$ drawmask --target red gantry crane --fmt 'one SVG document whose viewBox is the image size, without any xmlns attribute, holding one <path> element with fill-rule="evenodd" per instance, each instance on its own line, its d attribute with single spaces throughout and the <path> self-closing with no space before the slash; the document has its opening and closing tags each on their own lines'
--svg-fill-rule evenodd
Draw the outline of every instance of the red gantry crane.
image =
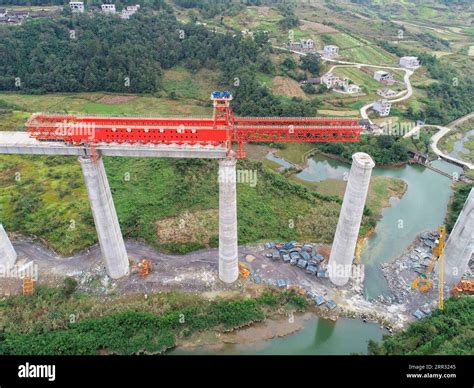
<svg viewBox="0 0 474 388">
<path fill-rule="evenodd" d="M 287 117 L 235 117 L 230 107 L 232 96 L 230 92 L 213 92 L 211 96 L 214 108 L 213 118 L 158 118 L 136 117 L 111 117 L 64 115 L 54 115 L 38 113 L 32 115 L 26 125 L 31 136 L 41 141 L 61 141 L 73 145 L 88 145 L 93 147 L 96 143 L 159 144 L 177 144 L 227 146 L 229 158 L 233 156 L 232 145 L 237 144 L 236 158 L 245 158 L 244 143 L 259 142 L 355 142 L 359 141 L 362 128 L 357 119 L 345 118 Z"/>
</svg>

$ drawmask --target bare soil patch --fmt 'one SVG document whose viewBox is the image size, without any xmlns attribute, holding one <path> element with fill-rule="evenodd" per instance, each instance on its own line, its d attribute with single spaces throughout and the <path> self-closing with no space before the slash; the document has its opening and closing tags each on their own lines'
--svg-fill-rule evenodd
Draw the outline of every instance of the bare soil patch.
<svg viewBox="0 0 474 388">
<path fill-rule="evenodd" d="M 301 30 L 306 31 L 311 30 L 309 31 L 314 31 L 318 33 L 331 33 L 338 32 L 337 30 L 330 26 L 329 26 L 319 23 L 306 20 L 302 20 Z"/>
<path fill-rule="evenodd" d="M 283 95 L 291 97 L 298 97 L 306 99 L 308 98 L 301 88 L 298 82 L 294 80 L 287 77 L 277 76 L 273 78 L 272 85 L 272 90 L 274 94 L 279 95 Z"/>
<path fill-rule="evenodd" d="M 120 104 L 128 102 L 133 100 L 137 98 L 136 96 L 120 95 L 104 95 L 104 96 L 97 101 L 97 102 L 110 105 Z"/>
<path fill-rule="evenodd" d="M 186 212 L 179 216 L 166 218 L 156 221 L 157 234 L 160 241 L 175 242 L 203 242 L 208 243 L 210 238 L 218 233 L 218 209 L 211 209 L 192 213 Z"/>
</svg>

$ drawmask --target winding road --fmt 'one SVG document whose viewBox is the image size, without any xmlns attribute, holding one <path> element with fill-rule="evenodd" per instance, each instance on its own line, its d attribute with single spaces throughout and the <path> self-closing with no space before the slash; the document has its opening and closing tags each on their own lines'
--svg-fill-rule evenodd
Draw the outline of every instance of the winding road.
<svg viewBox="0 0 474 388">
<path fill-rule="evenodd" d="M 438 142 L 455 127 L 472 118 L 474 118 L 474 112 L 473 112 L 461 117 L 446 125 L 447 126 L 429 125 L 430 124 L 417 126 L 405 134 L 404 137 L 406 138 L 418 133 L 420 129 L 424 127 L 429 128 L 437 128 L 438 132 L 431 137 L 431 141 L 430 145 L 434 153 L 443 159 L 468 168 L 468 169 L 473 170 L 474 168 L 474 164 L 452 157 L 443 153 L 438 147 Z"/>
<path fill-rule="evenodd" d="M 409 99 L 413 94 L 413 89 L 409 78 L 413 75 L 414 71 L 406 68 L 392 66 L 382 65 L 376 65 L 364 63 L 360 63 L 345 61 L 329 58 L 322 57 L 323 61 L 334 63 L 337 64 L 330 68 L 329 72 L 332 72 L 334 68 L 339 67 L 355 67 L 360 69 L 363 67 L 367 67 L 381 69 L 397 70 L 401 70 L 405 72 L 404 79 L 404 83 L 406 87 L 406 91 L 400 93 L 393 99 L 386 99 L 392 103 L 400 102 Z M 360 108 L 360 112 L 362 119 L 367 119 L 371 124 L 372 122 L 368 116 L 367 110 L 373 107 L 374 102 L 372 102 L 367 104 Z M 274 46 L 272 47 L 282 50 L 291 52 L 302 56 L 306 56 L 308 54 L 306 53 L 293 50 L 282 47 Z"/>
<path fill-rule="evenodd" d="M 409 137 L 417 133 L 423 127 L 433 127 L 438 129 L 439 131 L 432 136 L 430 145 L 435 154 L 441 158 L 456 164 L 461 165 L 470 169 L 474 169 L 474 164 L 461 160 L 452 157 L 443 153 L 438 147 L 439 140 L 452 130 L 452 128 L 474 117 L 474 112 L 473 112 L 459 118 L 445 126 L 429 125 L 430 124 L 416 126 L 404 135 L 405 138 Z M 392 103 L 392 104 L 409 99 L 413 94 L 413 88 L 411 84 L 410 77 L 413 75 L 414 71 L 406 68 L 382 65 L 376 65 L 364 63 L 360 63 L 345 61 L 322 57 L 323 61 L 334 63 L 336 64 L 330 68 L 329 72 L 331 72 L 338 67 L 355 67 L 360 69 L 363 67 L 367 67 L 394 70 L 401 70 L 405 72 L 404 79 L 406 90 L 399 93 L 393 99 L 386 99 Z M 367 111 L 374 106 L 374 102 L 371 102 L 360 108 L 360 112 L 362 119 L 367 119 L 371 124 L 372 122 L 368 116 Z M 294 53 L 306 57 L 307 53 L 289 49 L 283 47 L 273 46 L 274 48 Z"/>
</svg>

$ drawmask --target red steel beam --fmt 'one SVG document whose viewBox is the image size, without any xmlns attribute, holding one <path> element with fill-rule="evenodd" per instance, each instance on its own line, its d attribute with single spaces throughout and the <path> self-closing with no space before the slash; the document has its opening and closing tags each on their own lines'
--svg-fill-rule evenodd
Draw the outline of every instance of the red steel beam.
<svg viewBox="0 0 474 388">
<path fill-rule="evenodd" d="M 347 118 L 285 117 L 234 117 L 227 101 L 214 101 L 214 118 L 176 118 L 118 117 L 100 117 L 88 116 L 35 114 L 28 120 L 26 126 L 31 136 L 40 140 L 63 141 L 72 144 L 108 143 L 179 144 L 227 145 L 230 152 L 233 141 L 239 144 L 237 157 L 244 157 L 243 143 L 252 142 L 355 142 L 359 141 L 362 128 L 356 119 Z"/>
</svg>

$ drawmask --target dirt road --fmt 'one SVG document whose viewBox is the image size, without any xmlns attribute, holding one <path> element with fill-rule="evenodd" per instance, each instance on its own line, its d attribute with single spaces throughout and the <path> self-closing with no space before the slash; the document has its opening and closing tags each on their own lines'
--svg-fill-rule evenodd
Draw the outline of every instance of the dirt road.
<svg viewBox="0 0 474 388">
<path fill-rule="evenodd" d="M 19 238 L 12 242 L 18 254 L 18 265 L 34 260 L 38 268 L 39 282 L 54 285 L 61 284 L 64 277 L 71 276 L 77 279 L 81 290 L 93 294 L 107 294 L 111 292 L 123 294 L 132 293 L 149 293 L 175 290 L 212 295 L 229 292 L 245 295 L 246 287 L 254 282 L 250 279 L 240 279 L 231 285 L 220 282 L 218 275 L 218 249 L 206 249 L 179 256 L 164 254 L 143 243 L 129 240 L 125 243 L 132 267 L 131 276 L 116 280 L 112 280 L 107 276 L 104 265 L 100 257 L 100 248 L 96 246 L 70 257 L 60 257 L 39 243 L 27 238 Z M 259 276 L 263 284 L 271 284 L 275 286 L 276 280 L 283 279 L 291 286 L 295 286 L 336 301 L 340 315 L 355 317 L 363 315 L 398 329 L 411 319 L 403 305 L 389 305 L 375 301 L 364 300 L 361 283 L 351 281 L 347 286 L 340 288 L 333 286 L 329 279 L 324 279 L 308 274 L 304 270 L 281 261 L 274 261 L 264 256 L 269 252 L 262 244 L 239 246 L 239 260 L 246 263 L 254 276 Z M 142 278 L 132 266 L 143 258 L 151 259 L 153 270 L 148 277 Z M 329 247 L 315 244 L 315 249 L 325 257 L 329 251 Z M 16 287 L 21 289 L 21 282 L 16 278 Z M 0 279 L 0 290 L 2 285 L 5 279 Z"/>
</svg>

